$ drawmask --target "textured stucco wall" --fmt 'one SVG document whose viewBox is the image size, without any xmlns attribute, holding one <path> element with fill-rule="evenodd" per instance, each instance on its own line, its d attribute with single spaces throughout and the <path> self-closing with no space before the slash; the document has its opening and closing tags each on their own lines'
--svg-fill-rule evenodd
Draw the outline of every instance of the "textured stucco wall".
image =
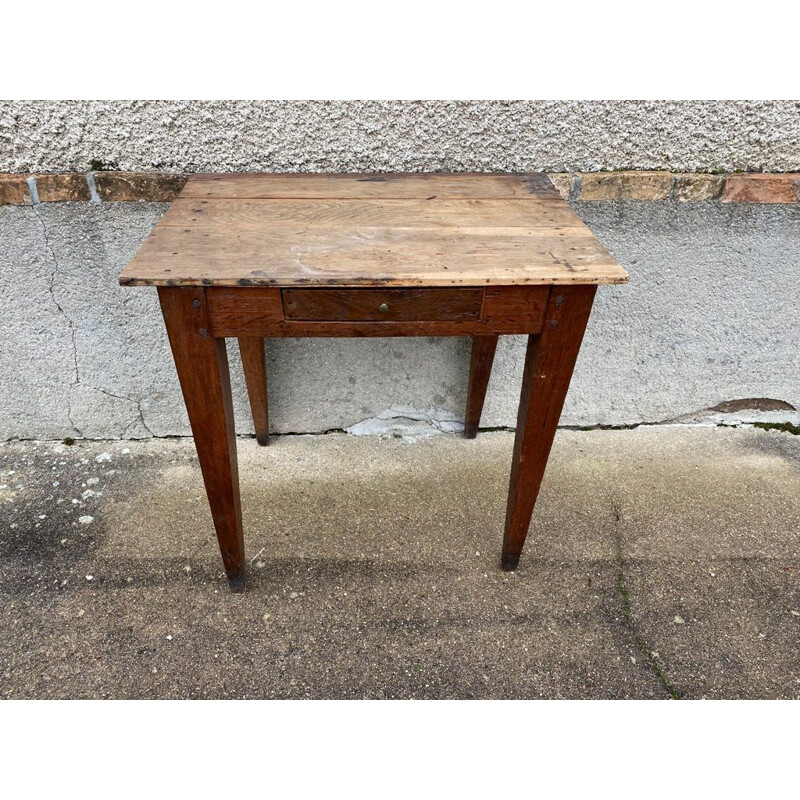
<svg viewBox="0 0 800 800">
<path fill-rule="evenodd" d="M 0 172 L 88 170 L 94 160 L 126 170 L 207 171 L 376 171 L 499 170 L 592 171 L 602 169 L 663 169 L 675 171 L 734 170 L 779 172 L 800 170 L 800 103 L 792 101 L 513 101 L 416 102 L 138 101 L 0 101 Z"/>
<path fill-rule="evenodd" d="M 575 205 L 580 215 L 632 275 L 628 286 L 600 288 L 562 420 L 565 425 L 626 424 L 668 420 L 736 398 L 769 397 L 800 407 L 800 205 L 698 204 L 622 202 Z M 0 394 L 3 398 L 0 438 L 106 438 L 188 434 L 189 430 L 154 289 L 118 287 L 116 278 L 167 205 L 153 203 L 56 203 L 0 208 Z M 286 340 L 269 343 L 270 413 L 274 431 L 299 432 L 346 428 L 379 416 L 432 416 L 445 426 L 462 419 L 470 351 L 466 340 L 421 338 L 372 340 Z M 525 337 L 503 337 L 499 348 L 482 421 L 484 426 L 515 425 Z M 235 342 L 230 343 L 237 429 L 252 432 Z M 375 430 L 368 422 L 357 429 Z"/>
</svg>

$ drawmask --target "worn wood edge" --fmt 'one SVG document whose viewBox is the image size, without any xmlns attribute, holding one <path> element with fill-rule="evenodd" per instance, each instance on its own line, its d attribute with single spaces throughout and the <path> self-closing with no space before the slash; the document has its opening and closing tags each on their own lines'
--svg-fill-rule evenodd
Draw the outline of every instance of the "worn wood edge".
<svg viewBox="0 0 800 800">
<path fill-rule="evenodd" d="M 477 282 L 467 279 L 460 281 L 456 278 L 443 285 L 440 281 L 396 281 L 389 278 L 362 279 L 355 281 L 339 281 L 326 278 L 317 280 L 304 278 L 299 282 L 279 282 L 268 279 L 242 279 L 234 280 L 199 278 L 180 278 L 164 280 L 132 277 L 121 274 L 118 279 L 121 286 L 191 286 L 237 288 L 246 287 L 286 288 L 376 288 L 399 287 L 452 288 L 456 287 L 471 288 L 481 288 L 501 286 L 537 286 L 560 285 L 620 285 L 627 284 L 631 277 L 622 269 L 622 274 L 589 278 L 579 275 L 555 279 L 542 279 L 538 280 L 534 277 L 527 279 Z"/>
<path fill-rule="evenodd" d="M 317 171 L 300 171 L 228 172 L 196 172 L 189 175 L 190 179 L 194 181 L 219 180 L 234 175 L 250 176 L 254 177 L 265 176 L 312 176 L 341 177 L 348 178 L 356 176 L 361 176 L 368 178 L 435 176 L 466 176 L 473 177 L 477 176 L 486 177 L 499 176 L 526 177 L 544 175 L 549 175 L 546 171 L 529 170 L 525 171 L 431 171 L 420 170 L 416 171 L 349 171 L 339 172 Z"/>
<path fill-rule="evenodd" d="M 240 176 L 253 180 L 264 177 L 291 178 L 316 176 L 326 178 L 345 179 L 358 178 L 367 181 L 389 181 L 395 179 L 449 177 L 499 177 L 537 180 L 542 177 L 548 178 L 550 173 L 546 171 L 430 171 L 420 170 L 399 172 L 393 171 L 363 171 L 341 172 L 310 171 L 274 172 L 199 172 L 189 174 L 187 183 L 199 183 L 218 182 L 234 176 Z"/>
<path fill-rule="evenodd" d="M 183 199 L 211 199 L 215 200 L 234 199 L 240 200 L 249 199 L 281 200 L 300 199 L 297 194 L 282 194 L 274 190 L 261 197 L 254 195 L 245 198 L 240 193 L 229 197 L 221 193 L 211 197 L 207 191 L 210 185 L 233 179 L 241 184 L 255 183 L 266 178 L 301 180 L 307 178 L 310 185 L 315 178 L 323 183 L 329 180 L 334 184 L 337 180 L 370 183 L 400 184 L 404 181 L 422 178 L 421 183 L 436 184 L 436 179 L 447 180 L 466 178 L 472 181 L 479 178 L 500 179 L 512 185 L 526 184 L 527 194 L 517 195 L 498 195 L 494 193 L 484 194 L 475 186 L 469 187 L 469 192 L 443 195 L 441 199 L 490 199 L 505 196 L 535 197 L 542 201 L 559 200 L 560 194 L 545 172 L 420 172 L 291 172 L 225 173 L 197 173 L 189 177 L 179 196 Z M 333 200 L 356 199 L 352 192 L 341 196 L 326 194 L 325 199 Z M 392 198 L 387 194 L 383 195 L 383 199 L 425 199 L 424 192 L 420 190 L 420 196 L 416 198 L 409 196 Z M 310 195 L 307 199 L 313 199 L 314 195 Z"/>
<path fill-rule="evenodd" d="M 545 174 L 564 199 L 592 202 L 612 202 L 619 199 L 670 200 L 681 202 L 716 201 L 726 203 L 766 204 L 800 203 L 800 173 L 765 172 L 723 173 L 670 171 L 661 173 L 670 176 L 668 193 L 664 197 L 662 189 L 654 193 L 644 190 L 645 184 L 652 184 L 653 171 L 640 171 L 515 173 L 486 172 L 442 173 L 363 173 L 378 175 L 479 175 L 484 176 Z M 202 176 L 237 175 L 291 175 L 326 174 L 351 175 L 356 173 L 195 173 L 119 172 L 106 170 L 97 172 L 0 173 L 0 205 L 36 205 L 29 190 L 29 179 L 37 188 L 38 202 L 169 202 L 176 197 L 195 199 L 176 190 L 183 181 L 189 182 Z M 124 179 L 101 178 L 99 183 L 138 184 L 138 191 L 106 191 L 93 198 L 89 181 L 96 181 L 99 175 L 125 175 Z M 620 181 L 608 179 L 606 194 L 593 200 L 581 196 L 583 180 L 587 178 L 587 185 L 596 175 L 620 177 Z M 52 190 L 44 186 L 45 182 L 51 185 L 80 187 L 80 191 Z M 85 181 L 89 189 L 88 196 L 80 184 Z M 39 188 L 39 178 L 43 185 Z"/>
</svg>

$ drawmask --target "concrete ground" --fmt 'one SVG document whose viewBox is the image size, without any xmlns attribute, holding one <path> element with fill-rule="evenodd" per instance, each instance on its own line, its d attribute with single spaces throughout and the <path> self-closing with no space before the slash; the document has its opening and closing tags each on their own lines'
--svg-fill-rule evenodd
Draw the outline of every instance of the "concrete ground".
<svg viewBox="0 0 800 800">
<path fill-rule="evenodd" d="M 484 432 L 473 442 L 449 434 L 418 441 L 337 435 L 278 437 L 264 450 L 251 439 L 239 440 L 240 466 L 250 578 L 246 595 L 228 594 L 191 439 L 137 442 L 10 443 L 0 446 L 0 695 L 11 698 L 709 698 L 800 698 L 800 436 L 756 429 L 666 426 L 619 431 L 559 432 L 520 568 L 509 575 L 498 568 L 513 434 Z"/>
</svg>

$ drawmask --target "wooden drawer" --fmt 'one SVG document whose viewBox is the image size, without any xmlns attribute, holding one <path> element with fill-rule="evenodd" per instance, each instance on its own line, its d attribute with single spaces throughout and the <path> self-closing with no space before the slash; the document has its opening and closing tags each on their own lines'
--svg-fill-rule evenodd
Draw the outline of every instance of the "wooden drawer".
<svg viewBox="0 0 800 800">
<path fill-rule="evenodd" d="M 289 320 L 374 322 L 389 321 L 463 321 L 476 320 L 480 318 L 484 290 L 480 288 L 468 288 L 446 289 L 439 288 L 403 289 L 284 289 L 282 293 L 285 318 Z"/>
</svg>

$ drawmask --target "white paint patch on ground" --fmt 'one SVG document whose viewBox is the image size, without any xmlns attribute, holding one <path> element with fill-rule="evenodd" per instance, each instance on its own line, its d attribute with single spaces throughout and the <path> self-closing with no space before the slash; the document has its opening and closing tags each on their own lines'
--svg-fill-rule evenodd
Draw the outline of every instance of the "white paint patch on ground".
<svg viewBox="0 0 800 800">
<path fill-rule="evenodd" d="M 412 442 L 420 438 L 425 438 L 443 433 L 453 433 L 463 431 L 464 427 L 463 421 L 445 409 L 432 409 L 422 410 L 400 406 L 387 409 L 375 416 L 361 421 L 347 428 L 345 432 L 357 436 L 374 435 L 399 438 Z"/>
</svg>

